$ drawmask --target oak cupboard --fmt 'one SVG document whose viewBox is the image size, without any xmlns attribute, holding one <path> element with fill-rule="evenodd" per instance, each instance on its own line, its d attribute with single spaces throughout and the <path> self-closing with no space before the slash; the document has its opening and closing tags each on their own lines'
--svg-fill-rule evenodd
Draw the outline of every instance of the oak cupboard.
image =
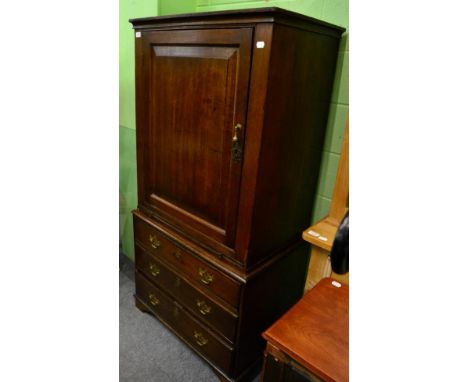
<svg viewBox="0 0 468 382">
<path fill-rule="evenodd" d="M 212 366 L 221 379 L 233 381 L 248 380 L 259 365 L 265 344 L 260 334 L 302 296 L 309 257 L 307 245 L 301 239 L 301 232 L 309 225 L 312 201 L 316 186 L 339 42 L 343 28 L 277 8 L 256 9 L 157 17 L 130 20 L 135 31 L 138 207 L 134 212 L 134 224 L 136 263 L 136 304 L 138 308 L 155 316 Z"/>
</svg>

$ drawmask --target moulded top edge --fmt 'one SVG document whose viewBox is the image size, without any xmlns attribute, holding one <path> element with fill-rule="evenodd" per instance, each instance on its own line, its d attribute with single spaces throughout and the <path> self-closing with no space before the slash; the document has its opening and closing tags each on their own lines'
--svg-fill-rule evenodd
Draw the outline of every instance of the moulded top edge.
<svg viewBox="0 0 468 382">
<path fill-rule="evenodd" d="M 175 24 L 192 23 L 216 21 L 224 20 L 231 23 L 237 19 L 241 22 L 248 20 L 256 22 L 271 22 L 284 20 L 290 23 L 308 24 L 311 26 L 318 26 L 328 28 L 332 31 L 341 35 L 346 29 L 342 27 L 301 14 L 276 7 L 266 7 L 264 8 L 259 8 L 235 10 L 206 12 L 171 15 L 150 17 L 130 19 L 129 22 L 132 23 L 134 29 L 144 28 L 150 26 L 157 26 L 167 24 Z"/>
</svg>

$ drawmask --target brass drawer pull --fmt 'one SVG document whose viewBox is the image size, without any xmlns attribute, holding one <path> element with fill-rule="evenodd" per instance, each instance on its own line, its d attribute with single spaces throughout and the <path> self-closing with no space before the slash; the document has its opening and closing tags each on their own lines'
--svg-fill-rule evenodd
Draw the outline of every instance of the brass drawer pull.
<svg viewBox="0 0 468 382">
<path fill-rule="evenodd" d="M 150 303 L 154 306 L 155 306 L 159 305 L 160 301 L 154 294 L 150 293 L 149 296 Z"/>
<path fill-rule="evenodd" d="M 210 313 L 211 311 L 211 307 L 208 305 L 207 305 L 205 301 L 201 300 L 197 300 L 197 305 L 201 314 L 204 315 L 206 315 Z"/>
<path fill-rule="evenodd" d="M 155 235 L 150 234 L 149 236 L 149 240 L 151 245 L 154 249 L 158 249 L 159 248 L 161 244 L 160 242 Z"/>
<path fill-rule="evenodd" d="M 206 271 L 205 269 L 199 268 L 199 272 L 200 279 L 204 284 L 208 285 L 212 283 L 214 279 L 214 275 L 211 274 Z"/>
<path fill-rule="evenodd" d="M 200 346 L 204 346 L 205 345 L 208 343 L 208 340 L 199 332 L 195 330 L 194 333 L 194 338 L 196 339 L 196 343 Z"/>
<path fill-rule="evenodd" d="M 150 273 L 154 276 L 158 276 L 160 274 L 160 270 L 157 266 L 156 264 L 150 263 Z"/>
<path fill-rule="evenodd" d="M 181 257 L 181 252 L 178 250 L 174 252 L 173 253 L 173 254 L 179 261 Z"/>
</svg>

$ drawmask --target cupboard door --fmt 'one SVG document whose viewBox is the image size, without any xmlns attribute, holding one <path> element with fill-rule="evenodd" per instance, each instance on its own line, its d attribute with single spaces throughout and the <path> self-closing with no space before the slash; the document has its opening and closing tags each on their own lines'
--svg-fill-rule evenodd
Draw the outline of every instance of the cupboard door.
<svg viewBox="0 0 468 382">
<path fill-rule="evenodd" d="M 136 42 L 137 126 L 139 203 L 155 210 L 160 217 L 189 232 L 195 231 L 202 234 L 197 239 L 208 237 L 232 249 L 234 245 L 246 115 L 252 36 L 252 28 L 202 29 L 167 31 L 143 31 Z"/>
</svg>

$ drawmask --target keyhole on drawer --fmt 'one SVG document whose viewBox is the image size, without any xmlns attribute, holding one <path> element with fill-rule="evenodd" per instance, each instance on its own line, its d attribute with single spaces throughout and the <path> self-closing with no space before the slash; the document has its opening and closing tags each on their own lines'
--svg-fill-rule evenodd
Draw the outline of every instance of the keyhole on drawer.
<svg viewBox="0 0 468 382">
<path fill-rule="evenodd" d="M 174 257 L 178 260 L 182 259 L 181 258 L 181 254 L 179 250 L 178 250 L 174 252 L 173 253 Z"/>
</svg>

